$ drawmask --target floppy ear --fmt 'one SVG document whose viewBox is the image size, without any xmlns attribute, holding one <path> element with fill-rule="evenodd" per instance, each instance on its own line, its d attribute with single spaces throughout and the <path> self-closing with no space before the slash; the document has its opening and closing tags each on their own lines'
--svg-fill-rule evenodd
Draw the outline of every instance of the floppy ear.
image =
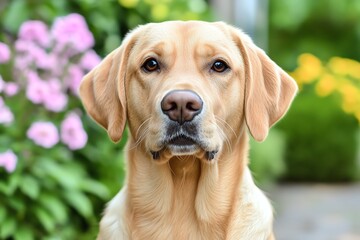
<svg viewBox="0 0 360 240">
<path fill-rule="evenodd" d="M 120 140 L 125 127 L 126 119 L 126 108 L 125 85 L 125 76 L 127 61 L 131 46 L 129 41 L 125 41 L 121 46 L 113 51 L 97 66 L 84 77 L 81 82 L 79 92 L 83 105 L 88 113 L 96 122 L 107 130 L 108 134 L 112 141 L 116 142 Z"/>
<path fill-rule="evenodd" d="M 236 41 L 242 55 L 245 73 L 245 119 L 250 132 L 254 139 L 258 141 L 263 141 L 267 136 L 270 127 L 278 121 L 287 111 L 298 89 L 296 82 L 283 70 L 266 55 L 264 51 L 256 46 L 248 36 L 239 30 L 235 30 L 237 40 Z"/>
</svg>

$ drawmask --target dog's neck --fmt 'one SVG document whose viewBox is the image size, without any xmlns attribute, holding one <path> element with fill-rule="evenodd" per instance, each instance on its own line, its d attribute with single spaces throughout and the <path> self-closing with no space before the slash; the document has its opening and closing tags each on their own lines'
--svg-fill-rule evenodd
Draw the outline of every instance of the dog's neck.
<svg viewBox="0 0 360 240">
<path fill-rule="evenodd" d="M 248 137 L 244 130 L 234 145 L 218 153 L 217 159 L 211 163 L 206 163 L 190 156 L 186 157 L 174 157 L 166 164 L 156 164 L 149 154 L 142 151 L 132 151 L 134 142 L 130 139 L 127 153 L 132 161 L 128 163 L 128 189 L 129 196 L 128 202 L 132 204 L 129 208 L 129 213 L 133 219 L 139 218 L 138 214 L 142 213 L 141 221 L 155 221 L 152 219 L 146 219 L 146 216 L 164 218 L 174 215 L 183 215 L 187 218 L 193 218 L 199 222 L 203 222 L 206 226 L 210 226 L 214 223 L 219 226 L 226 226 L 231 216 L 231 209 L 234 204 L 234 199 L 238 199 L 240 192 L 240 186 L 243 174 L 247 164 L 247 153 Z M 224 229 L 216 231 L 226 231 Z"/>
</svg>

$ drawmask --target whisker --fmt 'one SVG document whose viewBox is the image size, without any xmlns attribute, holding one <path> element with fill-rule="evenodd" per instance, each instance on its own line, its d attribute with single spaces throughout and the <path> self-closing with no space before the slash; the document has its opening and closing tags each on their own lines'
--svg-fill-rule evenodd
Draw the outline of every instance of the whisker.
<svg viewBox="0 0 360 240">
<path fill-rule="evenodd" d="M 235 136 L 237 138 L 238 136 L 236 132 L 234 130 L 226 121 L 221 118 L 217 116 L 215 116 L 215 119 L 221 122 L 222 124 L 223 122 L 223 126 L 226 128 L 230 129 L 231 131 Z"/>
<path fill-rule="evenodd" d="M 138 128 L 136 132 L 136 134 L 135 138 L 137 138 L 138 134 L 141 129 L 146 123 L 152 119 L 152 117 L 150 117 L 144 121 Z"/>
<path fill-rule="evenodd" d="M 149 128 L 147 124 L 151 119 L 151 117 L 150 117 L 144 121 L 138 128 L 135 135 L 136 142 L 135 140 L 135 145 L 131 148 L 128 150 L 132 150 L 138 147 L 145 138 L 149 131 Z"/>
<path fill-rule="evenodd" d="M 128 150 L 132 150 L 138 147 L 145 138 L 147 134 L 149 131 L 149 130 L 147 127 L 136 141 L 134 146 Z"/>
<path fill-rule="evenodd" d="M 229 153 L 232 152 L 232 149 L 230 141 L 227 135 L 220 126 L 216 123 L 215 124 L 217 128 L 218 128 L 219 132 L 224 140 L 225 142 Z"/>
</svg>

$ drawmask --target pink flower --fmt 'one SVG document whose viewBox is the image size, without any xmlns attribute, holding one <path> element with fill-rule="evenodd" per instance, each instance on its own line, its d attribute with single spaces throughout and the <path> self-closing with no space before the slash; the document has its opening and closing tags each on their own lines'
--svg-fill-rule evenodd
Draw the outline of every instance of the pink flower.
<svg viewBox="0 0 360 240">
<path fill-rule="evenodd" d="M 40 21 L 35 20 L 31 21 L 27 21 L 22 24 L 19 31 L 19 38 L 28 41 L 32 41 L 37 43 L 41 46 L 44 47 L 48 47 L 50 42 L 50 38 L 49 34 L 48 29 L 45 23 L 44 23 Z"/>
<path fill-rule="evenodd" d="M 62 111 L 66 107 L 68 100 L 67 95 L 62 91 L 62 87 L 60 81 L 56 79 L 51 79 L 47 81 L 41 80 L 39 76 L 38 76 L 36 72 L 29 72 L 27 76 L 28 76 L 28 82 L 26 91 L 26 95 L 28 99 L 32 102 L 36 104 L 43 104 L 45 107 L 47 109 L 54 112 L 58 112 Z"/>
<path fill-rule="evenodd" d="M 101 59 L 96 53 L 94 50 L 88 50 L 82 57 L 79 64 L 85 70 L 89 71 L 91 70 L 100 63 Z"/>
<path fill-rule="evenodd" d="M 14 116 L 9 107 L 5 105 L 5 103 L 2 97 L 0 97 L 0 124 L 4 124 L 7 125 L 11 124 L 14 120 Z"/>
<path fill-rule="evenodd" d="M 41 121 L 37 122 L 34 122 L 30 127 L 27 132 L 27 137 L 35 142 L 35 144 L 36 144 L 45 148 L 50 148 L 59 142 L 59 138 L 58 131 L 54 124 L 51 122 L 46 122 Z"/>
<path fill-rule="evenodd" d="M 38 65 L 42 67 L 44 69 L 51 71 L 51 72 L 53 75 L 54 76 L 61 76 L 63 73 L 63 66 L 67 63 L 66 60 L 62 59 L 58 56 L 52 52 L 50 52 L 44 59 L 38 60 Z"/>
<path fill-rule="evenodd" d="M 94 45 L 94 39 L 92 34 L 89 30 L 86 23 L 84 18 L 78 14 L 74 13 L 68 15 L 64 17 L 57 18 L 54 23 L 52 29 L 52 35 L 59 45 L 57 48 L 60 48 L 60 50 L 64 50 L 65 47 L 68 46 L 72 47 L 73 51 L 76 51 L 77 53 L 82 52 L 87 49 Z"/>
<path fill-rule="evenodd" d="M 46 52 L 45 49 L 42 48 L 35 45 L 30 45 L 28 50 L 28 54 L 29 56 L 34 62 L 37 68 L 47 68 L 48 63 L 47 61 L 48 57 Z"/>
<path fill-rule="evenodd" d="M 43 102 L 44 106 L 49 110 L 54 112 L 58 112 L 62 111 L 66 107 L 68 100 L 68 99 L 67 95 L 62 92 L 62 86 L 60 81 L 56 79 L 51 79 L 46 82 L 48 86 L 48 92 L 44 95 Z"/>
<path fill-rule="evenodd" d="M 77 114 L 73 113 L 70 113 L 61 124 L 61 139 L 63 143 L 67 145 L 69 149 L 74 150 L 83 148 L 86 144 L 88 138 L 86 132 L 84 131 L 82 123 L 80 118 Z"/>
<path fill-rule="evenodd" d="M 45 98 L 49 95 L 50 90 L 48 85 L 45 81 L 40 79 L 36 72 L 29 72 L 27 76 L 28 76 L 28 82 L 26 90 L 26 95 L 28 99 L 32 102 L 36 104 L 40 104 L 44 102 Z"/>
<path fill-rule="evenodd" d="M 51 70 L 54 68 L 63 68 L 58 65 L 57 57 L 58 58 L 60 57 L 55 55 L 51 52 L 47 53 L 46 49 L 32 42 L 30 42 L 20 39 L 15 42 L 15 47 L 17 54 L 15 60 L 15 65 L 17 69 L 22 70 L 31 67 L 35 64 L 36 67 L 47 70 Z"/>
<path fill-rule="evenodd" d="M 78 91 L 80 84 L 81 81 L 84 75 L 84 73 L 81 68 L 75 65 L 71 65 L 68 70 L 68 74 L 65 79 L 65 82 L 73 93 L 76 95 L 78 95 Z"/>
<path fill-rule="evenodd" d="M 12 82 L 8 82 L 7 84 L 6 82 L 4 89 L 4 93 L 8 96 L 13 96 L 17 94 L 19 90 L 19 85 L 16 83 Z"/>
<path fill-rule="evenodd" d="M 67 104 L 68 100 L 68 99 L 67 95 L 66 95 L 61 92 L 55 92 L 57 93 L 49 94 L 44 100 L 44 104 L 45 108 L 51 111 L 56 112 L 60 112 L 64 110 Z"/>
<path fill-rule="evenodd" d="M 15 50 L 18 52 L 24 52 L 28 51 L 29 45 L 33 43 L 31 43 L 22 39 L 17 39 L 15 42 Z"/>
<path fill-rule="evenodd" d="M 0 153 L 0 166 L 4 167 L 7 172 L 10 173 L 14 171 L 16 167 L 17 163 L 17 156 L 10 150 L 5 151 L 7 152 Z"/>
<path fill-rule="evenodd" d="M 0 64 L 8 62 L 10 58 L 10 51 L 9 47 L 5 44 L 1 42 L 0 43 Z"/>
<path fill-rule="evenodd" d="M 14 116 L 10 109 L 5 104 L 1 97 L 0 99 L 0 124 L 4 124 L 6 125 L 11 124 L 14 120 Z"/>
<path fill-rule="evenodd" d="M 15 69 L 21 72 L 25 71 L 30 68 L 33 61 L 29 55 L 25 55 L 25 56 L 16 57 L 14 63 L 15 61 Z"/>
<path fill-rule="evenodd" d="M 15 67 L 20 70 L 25 70 L 23 69 L 31 68 L 35 63 L 36 67 L 43 68 L 47 68 L 45 67 L 49 64 L 48 61 L 48 56 L 45 50 L 38 45 L 32 42 L 27 41 L 20 39 L 18 39 L 15 43 L 15 48 L 17 52 L 15 60 Z"/>
</svg>

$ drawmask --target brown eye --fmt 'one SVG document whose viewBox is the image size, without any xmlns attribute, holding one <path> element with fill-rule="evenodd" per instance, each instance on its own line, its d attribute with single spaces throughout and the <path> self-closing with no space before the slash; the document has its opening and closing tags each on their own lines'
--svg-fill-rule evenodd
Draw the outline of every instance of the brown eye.
<svg viewBox="0 0 360 240">
<path fill-rule="evenodd" d="M 159 64 L 154 58 L 149 58 L 151 59 L 146 60 L 144 64 L 143 63 L 142 67 L 145 71 L 150 72 L 156 71 L 160 69 Z"/>
<path fill-rule="evenodd" d="M 214 62 L 211 68 L 212 70 L 220 73 L 223 72 L 229 68 L 229 67 L 225 62 L 221 60 L 218 60 Z"/>
</svg>

